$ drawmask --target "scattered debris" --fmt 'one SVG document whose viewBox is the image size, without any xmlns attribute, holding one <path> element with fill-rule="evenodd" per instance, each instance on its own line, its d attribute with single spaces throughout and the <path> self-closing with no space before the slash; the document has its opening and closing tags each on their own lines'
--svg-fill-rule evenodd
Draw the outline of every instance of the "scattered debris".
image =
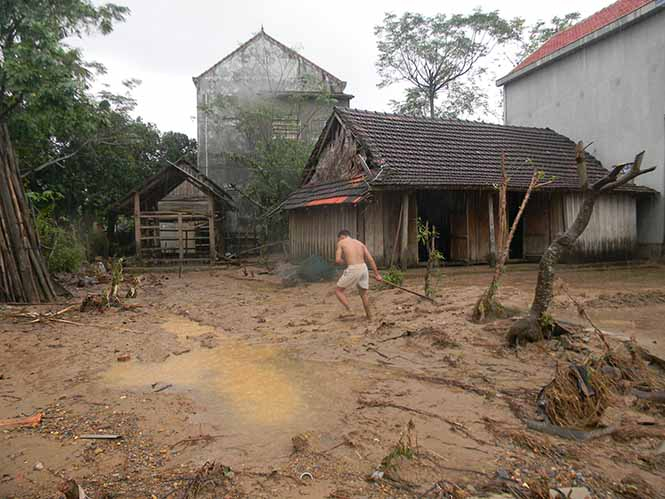
<svg viewBox="0 0 665 499">
<path fill-rule="evenodd" d="M 564 487 L 560 488 L 556 488 L 550 489 L 549 494 L 550 499 L 592 499 L 591 492 L 585 487 Z"/>
<path fill-rule="evenodd" d="M 308 478 L 311 480 L 315 479 L 314 478 L 313 475 L 309 472 L 302 472 L 299 478 L 302 482 L 304 479 L 304 478 Z"/>
<path fill-rule="evenodd" d="M 23 427 L 35 427 L 39 426 L 41 422 L 44 414 L 40 412 L 32 416 L 20 418 L 0 419 L 0 429 L 7 429 Z"/>
<path fill-rule="evenodd" d="M 58 491 L 62 493 L 65 499 L 91 499 L 80 485 L 78 485 L 76 481 L 72 479 L 69 479 L 64 482 L 58 487 Z"/>
<path fill-rule="evenodd" d="M 126 362 L 132 359 L 130 354 L 124 354 L 119 356 L 117 358 L 118 363 L 119 362 Z"/>
<path fill-rule="evenodd" d="M 86 435 L 82 435 L 78 438 L 82 439 L 101 440 L 117 440 L 122 438 L 122 436 L 121 435 L 113 434 L 84 434 Z"/>
<path fill-rule="evenodd" d="M 309 440 L 310 436 L 306 433 L 302 433 L 292 437 L 293 451 L 294 453 L 298 453 L 303 452 L 309 448 L 310 444 Z"/>
<path fill-rule="evenodd" d="M 43 463 L 39 462 L 38 462 L 33 466 L 33 470 L 37 471 L 41 471 L 44 470 L 44 466 Z"/>
<path fill-rule="evenodd" d="M 167 384 L 159 382 L 158 382 L 151 384 L 151 388 L 152 388 L 154 393 L 158 393 L 168 389 L 168 388 L 172 388 L 173 384 Z"/>
</svg>

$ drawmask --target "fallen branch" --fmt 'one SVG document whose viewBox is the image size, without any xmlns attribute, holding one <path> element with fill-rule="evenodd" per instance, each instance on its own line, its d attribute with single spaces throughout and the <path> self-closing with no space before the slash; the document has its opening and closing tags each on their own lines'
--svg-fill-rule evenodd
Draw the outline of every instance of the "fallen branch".
<svg viewBox="0 0 665 499">
<path fill-rule="evenodd" d="M 437 304 L 437 302 L 432 298 L 423 294 L 390 282 L 385 280 L 384 279 L 383 283 L 387 284 L 392 287 L 400 290 L 417 296 L 421 298 L 429 301 L 435 304 Z"/>
<path fill-rule="evenodd" d="M 605 428 L 587 431 L 558 426 L 545 422 L 541 422 L 533 420 L 527 420 L 527 428 L 544 433 L 572 440 L 582 441 L 586 441 L 610 435 L 618 431 L 621 428 L 618 426 L 612 426 Z"/>
<path fill-rule="evenodd" d="M 440 420 L 450 425 L 453 431 L 458 431 L 478 443 L 483 445 L 487 445 L 489 444 L 471 435 L 465 426 L 460 423 L 450 420 L 438 414 L 413 408 L 406 406 L 389 402 L 374 401 L 360 400 L 358 409 L 371 408 L 392 408 L 401 410 Z"/>
</svg>

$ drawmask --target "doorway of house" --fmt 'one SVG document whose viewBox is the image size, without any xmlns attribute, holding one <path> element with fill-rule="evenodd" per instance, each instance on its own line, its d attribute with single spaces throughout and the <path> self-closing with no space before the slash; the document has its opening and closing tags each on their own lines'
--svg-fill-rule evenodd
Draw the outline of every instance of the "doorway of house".
<svg viewBox="0 0 665 499">
<path fill-rule="evenodd" d="M 523 222 L 524 218 L 522 217 L 519 222 L 509 249 L 509 259 L 514 260 L 520 260 L 524 258 L 524 227 Z M 508 192 L 508 230 L 510 230 L 519 210 L 521 204 L 524 197 L 524 194 L 520 192 Z"/>
<path fill-rule="evenodd" d="M 424 223 L 429 222 L 430 226 L 434 226 L 439 234 L 436 244 L 436 249 L 442 252 L 446 261 L 450 255 L 450 229 L 449 214 L 445 204 L 445 193 L 441 191 L 422 191 L 417 193 L 417 211 L 419 219 Z M 419 244 L 418 249 L 418 257 L 420 262 L 426 262 L 428 258 L 427 250 L 423 244 Z"/>
<path fill-rule="evenodd" d="M 457 191 L 422 191 L 417 193 L 417 208 L 418 216 L 423 223 L 429 222 L 430 226 L 434 226 L 439 234 L 435 245 L 436 249 L 442 253 L 446 262 L 464 262 L 468 260 L 468 242 L 466 212 L 466 193 Z M 419 244 L 418 252 L 419 262 L 426 262 L 428 257 L 427 250 L 424 245 Z"/>
</svg>

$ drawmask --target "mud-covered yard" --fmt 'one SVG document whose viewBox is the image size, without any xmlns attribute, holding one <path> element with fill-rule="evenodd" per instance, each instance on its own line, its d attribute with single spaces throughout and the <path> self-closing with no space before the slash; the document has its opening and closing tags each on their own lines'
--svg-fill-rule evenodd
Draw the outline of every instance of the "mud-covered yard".
<svg viewBox="0 0 665 499">
<path fill-rule="evenodd" d="M 26 317 L 11 317 L 24 311 L 58 311 L 65 305 L 0 308 L 0 419 L 45 414 L 38 427 L 0 430 L 0 497 L 57 498 L 64 479 L 74 479 L 91 498 L 244 497 L 284 498 L 465 497 L 509 490 L 516 497 L 540 497 L 553 487 L 585 487 L 597 497 L 662 497 L 665 489 L 664 406 L 617 392 L 601 423 L 626 429 L 582 443 L 527 430 L 526 421 L 536 417 L 537 392 L 552 379 L 557 368 L 602 353 L 602 342 L 591 329 L 514 350 L 505 345 L 504 335 L 510 319 L 477 326 L 469 321 L 472 307 L 491 277 L 486 267 L 445 269 L 438 287 L 436 305 L 392 289 L 374 289 L 370 295 L 377 313 L 372 323 L 364 321 L 359 299 L 352 300 L 357 318 L 341 318 L 331 282 L 283 288 L 278 277 L 256 273 L 248 275 L 235 268 L 145 275 L 132 309 L 112 308 L 103 313 L 73 310 L 60 316 L 63 321 L 30 322 Z M 564 267 L 559 274 L 598 327 L 607 332 L 613 349 L 629 336 L 658 356 L 665 357 L 665 268 L 660 266 L 619 266 L 604 268 Z M 524 309 L 529 305 L 536 277 L 534 266 L 510 266 L 500 293 L 503 304 Z M 555 299 L 554 316 L 587 325 L 565 294 Z M 422 272 L 410 271 L 405 285 L 422 289 Z M 82 439 L 85 434 L 118 434 L 117 440 Z M 80 290 L 78 300 L 102 287 Z"/>
</svg>

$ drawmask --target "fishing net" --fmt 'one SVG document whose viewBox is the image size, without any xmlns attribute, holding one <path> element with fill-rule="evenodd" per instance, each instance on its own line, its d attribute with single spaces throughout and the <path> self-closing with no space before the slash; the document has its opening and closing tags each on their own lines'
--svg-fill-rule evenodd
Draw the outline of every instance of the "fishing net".
<svg viewBox="0 0 665 499">
<path fill-rule="evenodd" d="M 294 286 L 299 282 L 316 282 L 332 280 L 336 275 L 336 271 L 335 267 L 317 255 L 312 255 L 298 264 L 292 264 L 288 263 L 281 266 L 277 269 L 277 273 L 282 279 L 283 286 Z"/>
<path fill-rule="evenodd" d="M 317 255 L 312 255 L 299 264 L 297 275 L 303 280 L 307 282 L 315 282 L 331 280 L 335 277 L 336 272 L 335 267 L 330 264 Z"/>
</svg>

